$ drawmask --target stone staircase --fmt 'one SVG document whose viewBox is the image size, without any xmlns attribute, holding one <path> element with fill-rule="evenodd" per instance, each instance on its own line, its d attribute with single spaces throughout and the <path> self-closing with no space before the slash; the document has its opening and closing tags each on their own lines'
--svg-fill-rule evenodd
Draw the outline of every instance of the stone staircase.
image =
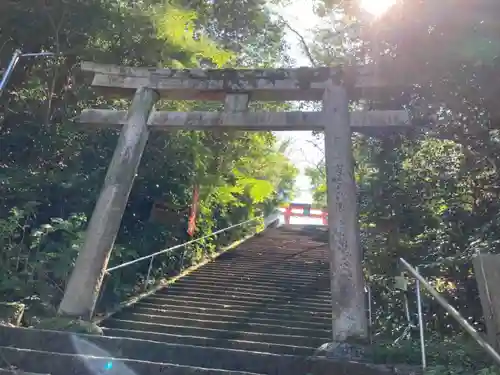
<svg viewBox="0 0 500 375">
<path fill-rule="evenodd" d="M 323 229 L 283 227 L 268 230 L 169 286 L 143 299 L 102 322 L 105 336 L 77 335 L 72 333 L 3 327 L 0 331 L 0 367 L 56 375 L 93 375 L 97 374 L 144 375 L 170 374 L 239 375 L 264 374 L 297 375 L 346 373 L 340 364 L 311 358 L 315 350 L 330 339 L 331 315 L 326 237 Z M 361 367 L 357 374 L 369 373 Z"/>
</svg>

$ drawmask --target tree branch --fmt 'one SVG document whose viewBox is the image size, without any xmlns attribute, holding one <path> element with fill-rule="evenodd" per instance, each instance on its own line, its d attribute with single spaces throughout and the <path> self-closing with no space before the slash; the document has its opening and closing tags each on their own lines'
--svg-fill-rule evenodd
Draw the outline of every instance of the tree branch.
<svg viewBox="0 0 500 375">
<path fill-rule="evenodd" d="M 282 17 L 280 17 L 281 22 L 293 33 L 296 35 L 299 40 L 299 41 L 302 46 L 304 51 L 310 62 L 313 67 L 317 67 L 318 65 L 313 56 L 304 37 L 303 37 L 301 33 L 294 28 Z"/>
<path fill-rule="evenodd" d="M 56 25 L 55 21 L 48 6 L 44 3 L 43 5 L 47 18 L 53 30 L 54 39 L 55 43 L 55 52 L 58 57 L 61 52 L 60 35 L 62 27 L 66 17 L 68 11 L 67 4 L 63 1 L 63 6 L 62 13 Z M 52 79 L 50 85 L 48 95 L 47 109 L 45 119 L 45 124 L 49 125 L 52 116 L 54 100 L 55 93 L 60 71 L 58 63 L 54 68 L 53 73 Z"/>
</svg>

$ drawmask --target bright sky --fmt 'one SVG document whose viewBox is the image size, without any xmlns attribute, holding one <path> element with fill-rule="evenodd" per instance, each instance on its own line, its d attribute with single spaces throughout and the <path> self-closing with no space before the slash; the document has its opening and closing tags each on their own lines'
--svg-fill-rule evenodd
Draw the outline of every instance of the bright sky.
<svg viewBox="0 0 500 375">
<path fill-rule="evenodd" d="M 297 177 L 297 194 L 295 200 L 305 203 L 312 203 L 312 197 L 309 180 L 303 173 L 306 167 L 319 162 L 323 156 L 322 152 L 310 142 L 315 140 L 311 132 L 303 131 L 294 132 L 289 131 L 285 132 L 275 132 L 279 139 L 291 139 L 292 143 L 287 155 L 296 166 L 301 170 L 301 174 Z M 311 29 L 318 24 L 319 20 L 313 12 L 313 0 L 290 0 L 288 5 L 280 9 L 281 16 L 301 34 L 307 40 L 311 38 Z M 311 65 L 304 53 L 297 36 L 288 30 L 285 38 L 290 46 L 290 54 L 296 62 L 297 67 Z M 318 142 L 314 142 L 322 147 L 322 141 Z"/>
<path fill-rule="evenodd" d="M 279 139 L 292 139 L 292 145 L 287 155 L 291 160 L 302 172 L 296 180 L 297 194 L 295 201 L 305 203 L 312 203 L 309 179 L 303 174 L 305 167 L 318 163 L 323 157 L 323 143 L 322 139 L 318 141 L 313 137 L 311 132 L 286 132 L 276 133 Z M 313 13 L 313 4 L 314 0 L 289 0 L 287 6 L 277 8 L 280 14 L 308 43 L 312 38 L 312 29 L 320 24 L 320 19 Z M 310 62 L 306 56 L 298 38 L 293 32 L 287 30 L 286 39 L 290 47 L 290 55 L 296 61 L 295 66 L 310 66 Z M 396 3 L 396 0 L 359 0 L 360 7 L 371 17 L 379 17 L 393 5 Z M 312 145 L 310 141 L 315 141 L 316 146 Z"/>
</svg>

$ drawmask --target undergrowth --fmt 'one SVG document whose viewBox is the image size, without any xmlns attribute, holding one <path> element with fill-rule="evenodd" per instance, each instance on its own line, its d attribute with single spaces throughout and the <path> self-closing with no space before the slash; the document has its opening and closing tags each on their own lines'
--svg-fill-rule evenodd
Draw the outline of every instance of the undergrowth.
<svg viewBox="0 0 500 375">
<path fill-rule="evenodd" d="M 439 337 L 435 335 L 426 338 L 425 346 L 426 354 L 427 368 L 425 372 L 426 375 L 449 375 L 453 374 L 474 375 L 500 375 L 500 369 L 494 365 L 493 361 L 485 351 L 472 339 L 463 334 L 459 334 L 452 337 Z M 373 362 L 380 364 L 401 364 L 412 365 L 416 367 L 420 367 L 422 363 L 420 344 L 419 340 L 417 338 L 402 341 L 397 343 L 380 341 L 373 344 L 372 348 Z"/>
</svg>

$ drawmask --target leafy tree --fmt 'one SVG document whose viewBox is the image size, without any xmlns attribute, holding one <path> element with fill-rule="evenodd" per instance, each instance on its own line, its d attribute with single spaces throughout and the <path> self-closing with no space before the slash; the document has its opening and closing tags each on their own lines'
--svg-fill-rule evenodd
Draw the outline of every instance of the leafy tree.
<svg viewBox="0 0 500 375">
<path fill-rule="evenodd" d="M 413 127 L 401 135 L 382 134 L 371 136 L 353 135 L 359 202 L 360 218 L 367 273 L 373 288 L 377 331 L 397 337 L 406 324 L 402 302 L 392 287 L 392 278 L 401 271 L 396 261 L 401 256 L 415 265 L 420 265 L 420 270 L 477 328 L 482 326 L 482 314 L 470 259 L 477 251 L 498 252 L 498 167 L 499 163 L 497 93 L 499 86 L 494 77 L 498 75 L 498 27 L 494 21 L 500 12 L 498 3 L 486 0 L 477 2 L 453 1 L 402 0 L 380 19 L 370 19 L 360 13 L 354 1 L 323 0 L 317 2 L 318 15 L 333 21 L 323 26 L 313 44 L 308 46 L 314 63 L 375 62 L 377 78 L 391 86 L 373 92 L 361 92 L 369 100 L 361 103 L 353 96 L 353 103 L 376 109 L 408 108 L 413 118 Z M 451 335 L 457 324 L 434 302 L 428 301 L 426 305 L 426 325 L 439 335 Z M 309 172 L 318 200 L 324 198 L 324 186 L 318 179 L 325 167 L 321 165 Z"/>
<path fill-rule="evenodd" d="M 260 0 L 245 1 L 245 7 L 232 8 L 217 2 L 158 1 L 88 0 L 40 2 L 22 0 L 1 2 L 0 10 L 0 66 L 6 66 L 14 49 L 19 48 L 26 52 L 51 51 L 61 54 L 51 59 L 22 59 L 1 99 L 0 124 L 0 216 L 1 265 L 0 291 L 4 300 L 28 302 L 27 324 L 41 314 L 52 313 L 60 298 L 83 236 L 87 219 L 94 205 L 118 136 L 116 129 L 84 129 L 68 121 L 86 107 L 126 109 L 128 100 L 107 99 L 97 96 L 89 87 L 88 78 L 77 69 L 81 60 L 137 66 L 191 67 L 256 65 L 255 61 L 270 65 L 281 59 L 283 52 L 282 31 Z M 202 236 L 269 211 L 281 201 L 280 191 L 291 191 L 297 171 L 283 155 L 272 133 L 179 131 L 151 135 L 131 194 L 112 256 L 111 266 L 187 241 L 187 220 L 194 184 L 201 189 L 196 236 Z M 217 239 L 208 239 L 179 253 L 155 259 L 152 280 L 177 272 L 215 249 L 216 245 L 243 236 L 249 229 L 244 227 Z M 148 262 L 118 271 L 107 278 L 99 309 L 105 309 L 125 296 L 135 293 L 145 278 Z M 158 106 L 167 110 L 188 111 L 192 109 L 218 110 L 222 107 L 216 104 L 163 101 Z M 165 202 L 168 207 L 168 221 L 156 222 L 150 220 L 151 209 L 155 201 Z M 240 17 L 239 11 L 249 15 L 244 20 Z"/>
<path fill-rule="evenodd" d="M 327 207 L 326 173 L 325 165 L 323 160 L 320 164 L 313 167 L 307 167 L 305 171 L 305 176 L 309 177 L 311 185 L 313 192 L 313 201 L 315 205 L 322 207 Z"/>
</svg>

